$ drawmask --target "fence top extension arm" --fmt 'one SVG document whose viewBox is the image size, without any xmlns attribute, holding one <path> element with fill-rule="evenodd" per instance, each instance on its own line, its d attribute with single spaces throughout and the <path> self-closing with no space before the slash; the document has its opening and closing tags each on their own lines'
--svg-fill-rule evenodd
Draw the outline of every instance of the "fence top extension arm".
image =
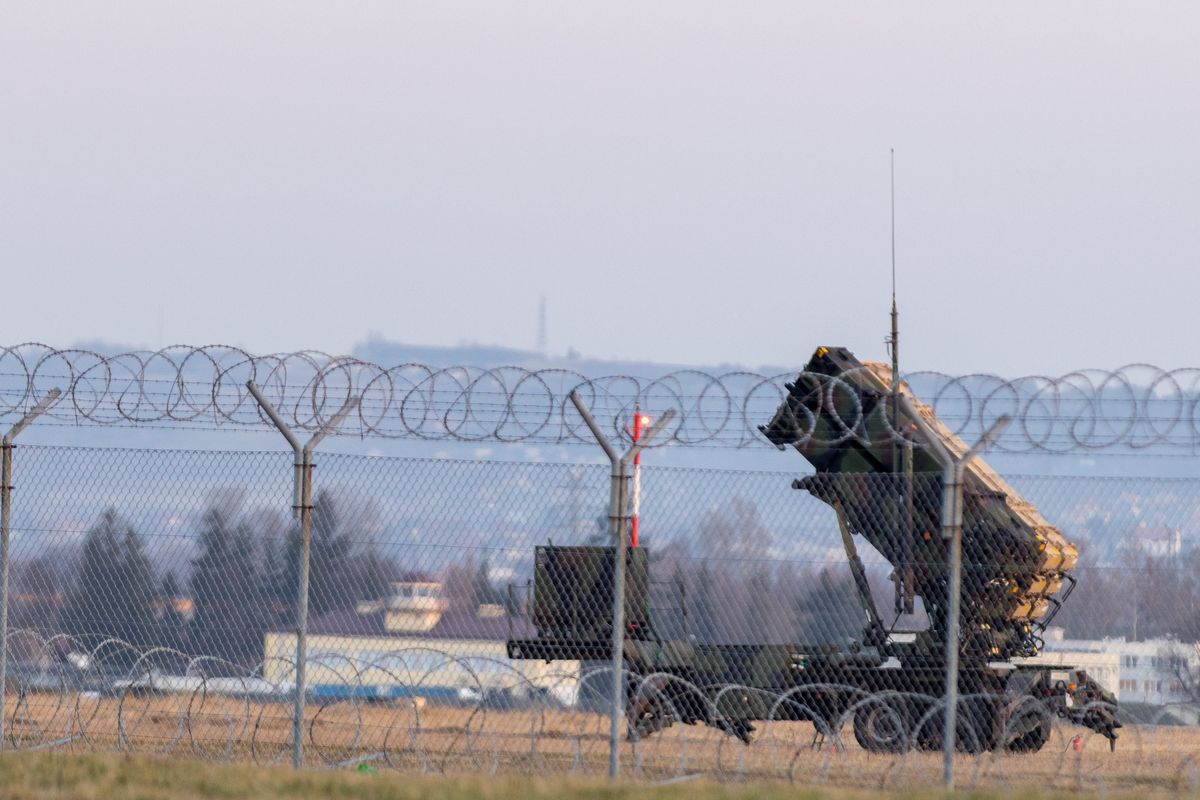
<svg viewBox="0 0 1200 800">
<path fill-rule="evenodd" d="M 358 405 L 360 399 L 356 397 L 350 397 L 343 405 L 336 414 L 320 427 L 304 446 L 303 451 L 306 455 L 310 455 L 318 444 L 329 434 L 335 431 L 345 419 Z"/>
<path fill-rule="evenodd" d="M 319 428 L 303 447 L 290 428 L 280 416 L 274 407 L 265 397 L 254 381 L 248 381 L 246 386 L 260 407 L 288 442 L 297 455 L 311 454 L 317 445 L 330 433 L 336 430 L 359 403 L 359 397 L 350 397 L 337 413 Z"/>
<path fill-rule="evenodd" d="M 10 446 L 17 435 L 35 419 L 49 409 L 58 399 L 61 395 L 61 389 L 53 388 L 3 436 L 3 445 Z"/>
<path fill-rule="evenodd" d="M 293 449 L 295 473 L 293 497 L 293 511 L 299 517 L 303 505 L 304 481 L 304 473 L 306 466 L 310 465 L 313 450 L 328 434 L 336 429 L 359 403 L 359 398 L 351 397 L 332 418 L 320 427 L 303 446 L 290 428 L 263 394 L 253 380 L 247 382 L 247 388 L 262 410 L 284 437 Z"/>
<path fill-rule="evenodd" d="M 285 438 L 294 451 L 297 457 L 297 463 L 299 463 L 304 450 L 299 441 L 289 427 L 279 415 L 272 404 L 265 397 L 255 382 L 251 380 L 246 383 L 247 388 L 260 407 L 270 420 Z"/>
<path fill-rule="evenodd" d="M 614 466 L 621 464 L 627 464 L 639 453 L 662 431 L 675 415 L 675 411 L 671 409 L 662 414 L 652 427 L 639 438 L 624 455 L 619 455 L 606 436 L 576 391 L 572 390 L 569 397 L 597 441 Z"/>
</svg>

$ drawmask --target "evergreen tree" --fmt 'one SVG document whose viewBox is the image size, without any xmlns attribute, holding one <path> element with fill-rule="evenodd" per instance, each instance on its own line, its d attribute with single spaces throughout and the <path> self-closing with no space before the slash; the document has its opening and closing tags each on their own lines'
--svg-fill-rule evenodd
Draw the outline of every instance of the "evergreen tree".
<svg viewBox="0 0 1200 800">
<path fill-rule="evenodd" d="M 310 614 L 320 615 L 331 611 L 353 609 L 356 603 L 355 588 L 351 580 L 350 560 L 352 553 L 352 539 L 344 525 L 338 502 L 326 492 L 317 496 L 312 513 L 312 547 L 310 571 Z"/>
<path fill-rule="evenodd" d="M 300 525 L 296 524 L 291 527 L 282 541 L 282 554 L 272 559 L 275 563 L 275 567 L 272 571 L 272 595 L 276 609 L 278 609 L 282 619 L 291 622 L 295 617 L 295 613 L 300 570 L 300 563 L 302 546 Z M 311 590 L 311 573 L 310 575 L 310 592 Z"/>
<path fill-rule="evenodd" d="M 140 648 L 146 648 L 158 644 L 158 629 L 155 611 L 155 602 L 158 597 L 158 586 L 141 536 L 129 525 L 125 525 L 122 532 L 121 545 L 121 564 L 119 576 L 119 606 L 123 613 L 122 618 L 128 621 L 127 633 L 122 638 Z"/>
<path fill-rule="evenodd" d="M 339 500 L 323 491 L 316 498 L 312 512 L 312 524 L 309 587 L 309 614 L 317 616 L 333 611 L 353 610 L 359 601 L 378 599 L 386 595 L 396 570 L 390 561 L 380 555 L 371 540 L 363 534 L 357 533 L 341 512 Z M 289 618 L 294 617 L 302 549 L 301 528 L 296 524 L 287 538 L 273 593 L 278 602 L 288 609 Z"/>
<path fill-rule="evenodd" d="M 237 662 L 255 659 L 260 654 L 266 619 L 260 595 L 261 583 L 252 532 L 245 522 L 235 522 L 231 512 L 222 507 L 212 507 L 205 512 L 199 537 L 200 554 L 192 563 L 191 591 L 196 611 L 189 629 L 189 641 L 194 653 L 216 656 Z"/>
<path fill-rule="evenodd" d="M 99 522 L 88 531 L 85 538 L 78 571 L 63 617 L 63 629 L 71 635 L 91 640 L 113 635 L 115 611 L 113 574 L 120 557 L 115 510 L 109 509 L 103 513 Z"/>
<path fill-rule="evenodd" d="M 295 596 L 294 590 L 288 595 L 286 591 L 288 576 L 292 574 L 290 567 L 293 549 L 290 532 L 274 538 L 263 540 L 262 561 L 262 580 L 264 611 L 264 616 L 270 623 L 281 624 L 291 620 L 288 613 Z"/>
<path fill-rule="evenodd" d="M 156 644 L 154 601 L 157 595 L 154 577 L 140 536 L 110 508 L 103 513 L 99 521 L 87 534 L 73 589 L 63 616 L 64 630 L 92 642 L 102 638 L 117 638 L 141 649 Z"/>
</svg>

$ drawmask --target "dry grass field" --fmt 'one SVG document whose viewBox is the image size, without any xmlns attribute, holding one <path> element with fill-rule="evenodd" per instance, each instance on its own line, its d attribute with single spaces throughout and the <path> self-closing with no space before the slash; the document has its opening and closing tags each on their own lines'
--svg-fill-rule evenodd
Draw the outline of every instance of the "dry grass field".
<svg viewBox="0 0 1200 800">
<path fill-rule="evenodd" d="M 578 777 L 535 778 L 518 776 L 404 776 L 384 770 L 362 775 L 352 771 L 307 770 L 298 773 L 283 766 L 264 767 L 240 763 L 218 763 L 137 755 L 55 753 L 13 753 L 0 755 L 0 800 L 127 800 L 209 800 L 213 798 L 254 798 L 258 800 L 312 800 L 330 798 L 365 800 L 613 800 L 843 800 L 918 800 L 949 797 L 938 790 L 886 791 L 831 787 L 798 787 L 777 783 L 725 784 L 702 780 L 657 784 Z M 1008 788 L 960 793 L 952 796 L 980 800 L 1023 798 L 1050 800 L 1086 797 L 1092 793 L 1072 793 L 1043 787 L 1023 792 Z M 1133 800 L 1147 797 L 1145 792 L 1111 792 L 1112 800 Z M 1194 797 L 1194 793 L 1161 791 L 1152 794 L 1161 797 Z"/>
<path fill-rule="evenodd" d="M 489 708 L 338 703 L 308 706 L 306 760 L 311 765 L 349 770 L 364 764 L 383 773 L 460 775 L 511 775 L 582 779 L 600 778 L 606 774 L 608 719 L 599 715 L 555 709 L 502 710 Z M 51 753 L 57 756 L 111 753 L 182 757 L 202 762 L 248 762 L 263 767 L 290 763 L 290 705 L 202 695 L 131 695 L 122 699 L 47 693 L 28 695 L 15 704 L 6 746 Z M 941 785 L 940 753 L 869 754 L 859 748 L 848 730 L 837 740 L 819 740 L 808 722 L 759 723 L 755 741 L 749 746 L 708 727 L 678 725 L 622 748 L 624 774 L 645 783 L 699 776 L 723 783 L 782 783 L 852 790 L 927 790 Z M 1070 726 L 1059 726 L 1042 752 L 1022 755 L 992 754 L 958 757 L 959 785 L 982 790 L 1165 793 L 1200 790 L 1200 729 L 1146 725 L 1126 727 L 1114 753 L 1104 738 Z"/>
</svg>

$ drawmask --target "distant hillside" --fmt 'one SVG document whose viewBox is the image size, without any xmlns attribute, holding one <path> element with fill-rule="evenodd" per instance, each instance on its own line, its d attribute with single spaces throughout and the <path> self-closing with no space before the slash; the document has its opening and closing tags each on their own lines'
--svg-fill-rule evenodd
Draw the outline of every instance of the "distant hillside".
<svg viewBox="0 0 1200 800">
<path fill-rule="evenodd" d="M 435 366 L 477 366 L 482 367 L 519 366 L 531 369 L 566 369 L 592 377 L 615 375 L 631 375 L 641 377 L 654 377 L 681 370 L 694 370 L 716 374 L 739 371 L 749 371 L 767 375 L 783 374 L 800 370 L 800 366 L 784 367 L 776 365 L 716 364 L 704 365 L 606 359 L 582 355 L 571 350 L 562 355 L 537 353 L 533 351 L 479 344 L 465 344 L 454 346 L 437 346 L 406 344 L 378 338 L 372 338 L 353 347 L 351 355 L 380 364 L 393 365 L 407 363 L 420 363 Z M 799 354 L 798 364 L 805 363 L 810 353 Z"/>
</svg>

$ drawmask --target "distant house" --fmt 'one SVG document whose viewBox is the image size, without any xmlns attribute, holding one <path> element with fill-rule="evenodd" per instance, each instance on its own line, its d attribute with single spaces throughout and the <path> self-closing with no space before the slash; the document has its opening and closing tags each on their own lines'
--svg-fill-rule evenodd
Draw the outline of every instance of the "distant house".
<svg viewBox="0 0 1200 800">
<path fill-rule="evenodd" d="M 161 598 L 153 600 L 151 605 L 154 618 L 161 621 L 169 614 L 174 615 L 184 622 L 189 622 L 195 617 L 195 602 L 192 598 L 184 597 L 173 597 L 169 598 Z"/>
<path fill-rule="evenodd" d="M 563 703 L 573 703 L 578 690 L 580 663 L 509 660 L 505 643 L 510 637 L 531 638 L 535 633 L 526 619 L 509 616 L 503 607 L 484 603 L 469 611 L 449 611 L 440 582 L 425 579 L 393 582 L 388 598 L 362 603 L 354 610 L 333 612 L 314 618 L 309 625 L 307 669 L 308 692 L 318 698 L 356 697 L 383 700 L 416 696 L 433 699 L 477 701 L 483 696 L 503 697 L 504 702 L 525 702 L 536 694 Z M 278 684 L 292 684 L 297 641 L 294 631 L 266 633 L 264 677 Z"/>
<path fill-rule="evenodd" d="M 1180 528 L 1172 528 L 1165 526 L 1153 526 L 1142 524 L 1125 534 L 1122 540 L 1122 547 L 1156 558 L 1180 556 L 1182 549 L 1182 536 Z"/>
</svg>

